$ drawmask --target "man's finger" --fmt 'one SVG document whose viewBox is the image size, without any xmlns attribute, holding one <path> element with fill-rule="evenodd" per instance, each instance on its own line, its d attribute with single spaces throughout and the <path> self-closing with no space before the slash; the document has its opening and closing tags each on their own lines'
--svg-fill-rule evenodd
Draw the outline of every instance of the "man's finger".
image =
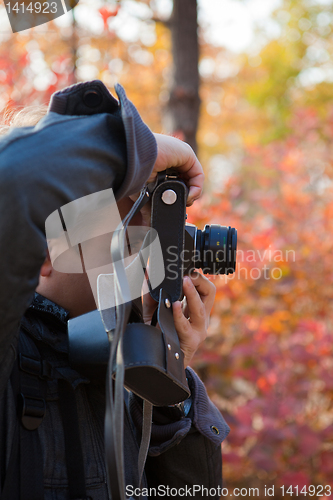
<svg viewBox="0 0 333 500">
<path fill-rule="evenodd" d="M 202 301 L 206 305 L 204 306 L 212 308 L 214 301 L 216 292 L 216 288 L 214 284 L 210 280 L 200 273 L 193 271 L 190 276 L 192 282 L 200 296 Z"/>
<path fill-rule="evenodd" d="M 177 168 L 180 176 L 186 183 L 189 188 L 189 193 L 187 203 L 187 205 L 191 205 L 194 201 L 200 197 L 203 189 L 204 177 L 203 169 L 192 148 L 186 143 L 175 138 L 161 134 L 154 134 L 158 147 L 158 153 L 152 174 L 148 180 L 149 183 L 155 178 L 157 173 L 171 167 Z"/>
<path fill-rule="evenodd" d="M 156 309 L 158 305 L 158 304 L 150 295 L 147 281 L 145 280 L 143 284 L 142 291 L 142 300 L 143 316 L 144 322 L 152 321 L 151 320 L 152 316 Z"/>
<path fill-rule="evenodd" d="M 204 181 L 204 176 L 201 165 L 195 157 L 196 160 L 189 169 L 190 170 L 186 170 L 182 167 L 178 169 L 181 173 L 181 176 L 186 183 L 189 188 L 189 192 L 187 200 L 187 206 L 192 205 L 195 200 L 199 199 L 202 193 L 202 188 Z"/>
<path fill-rule="evenodd" d="M 204 304 L 191 279 L 187 275 L 183 281 L 183 290 L 186 297 L 188 315 L 191 323 L 195 324 L 197 328 L 205 327 L 206 319 L 206 312 Z"/>
</svg>

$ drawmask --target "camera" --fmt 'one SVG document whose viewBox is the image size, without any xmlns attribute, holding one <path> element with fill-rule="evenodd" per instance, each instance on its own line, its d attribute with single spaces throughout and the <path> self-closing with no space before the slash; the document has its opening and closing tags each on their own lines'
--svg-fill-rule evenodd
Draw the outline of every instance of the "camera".
<svg viewBox="0 0 333 500">
<path fill-rule="evenodd" d="M 124 379 L 125 386 L 133 392 L 156 406 L 165 406 L 183 401 L 189 394 L 183 363 L 183 357 L 173 319 L 172 303 L 183 298 L 183 275 L 190 275 L 194 269 L 201 269 L 204 274 L 230 274 L 235 271 L 236 261 L 237 233 L 235 228 L 214 224 L 208 225 L 202 230 L 191 224 L 186 223 L 186 203 L 188 192 L 187 186 L 178 176 L 166 171 L 159 174 L 157 180 L 145 189 L 125 221 L 122 230 L 125 235 L 132 217 L 142 208 L 143 204 L 151 200 L 151 229 L 147 228 L 146 236 L 136 257 L 127 269 L 118 244 L 116 244 L 116 254 L 111 252 L 115 271 L 119 289 L 115 306 L 117 321 L 111 328 L 109 318 L 115 318 L 115 310 L 100 307 L 100 311 L 94 311 L 69 321 L 68 330 L 70 358 L 73 366 L 83 373 L 96 373 L 98 367 L 104 374 L 109 358 L 110 349 L 109 340 L 114 344 L 114 336 L 121 321 L 122 329 L 118 336 L 123 338 Z M 141 288 L 145 275 L 148 279 L 149 293 L 159 303 L 150 325 L 143 323 L 140 313 L 133 314 L 138 306 L 137 301 L 141 302 Z M 130 294 L 129 280 L 139 291 L 139 295 L 134 296 Z M 120 294 L 127 288 L 128 292 L 126 296 L 128 300 L 119 300 Z M 113 238 L 119 238 L 119 231 L 115 231 Z M 117 363 L 110 365 L 115 373 Z M 100 274 L 99 281 L 104 277 Z M 126 237 L 123 242 L 126 247 Z M 126 309 L 126 315 L 121 308 Z"/>
</svg>

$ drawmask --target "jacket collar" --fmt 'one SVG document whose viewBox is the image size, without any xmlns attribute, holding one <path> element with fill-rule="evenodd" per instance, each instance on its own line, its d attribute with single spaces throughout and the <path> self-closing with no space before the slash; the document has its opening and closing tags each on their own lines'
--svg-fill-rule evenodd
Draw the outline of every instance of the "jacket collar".
<svg viewBox="0 0 333 500">
<path fill-rule="evenodd" d="M 32 302 L 21 321 L 22 327 L 33 337 L 49 345 L 58 352 L 68 353 L 67 321 L 69 317 L 69 312 L 65 309 L 43 296 L 36 292 Z"/>
<path fill-rule="evenodd" d="M 22 328 L 34 338 L 48 345 L 54 350 L 65 355 L 65 357 L 53 357 L 52 365 L 56 366 L 60 378 L 64 378 L 70 382 L 74 389 L 81 383 L 89 383 L 88 379 L 77 372 L 68 365 L 68 343 L 67 322 L 69 318 L 69 311 L 36 292 L 34 298 L 25 315 L 22 319 L 21 324 Z"/>
<path fill-rule="evenodd" d="M 50 317 L 50 318 L 55 318 L 61 322 L 66 325 L 69 318 L 69 311 L 53 302 L 52 301 L 36 292 L 34 298 L 29 308 L 42 313 Z"/>
</svg>

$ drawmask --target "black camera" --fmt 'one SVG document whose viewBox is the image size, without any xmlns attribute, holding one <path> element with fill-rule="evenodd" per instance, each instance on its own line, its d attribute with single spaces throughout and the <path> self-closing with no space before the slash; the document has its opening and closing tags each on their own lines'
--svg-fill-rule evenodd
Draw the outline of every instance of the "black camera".
<svg viewBox="0 0 333 500">
<path fill-rule="evenodd" d="M 183 354 L 173 320 L 172 303 L 183 298 L 182 287 L 184 274 L 191 274 L 192 269 L 199 268 L 206 274 L 229 274 L 235 272 L 236 260 L 237 232 L 234 228 L 217 225 L 207 225 L 201 230 L 190 224 L 186 224 L 186 203 L 188 190 L 184 182 L 175 174 L 167 171 L 159 174 L 156 181 L 144 189 L 120 228 L 114 233 L 111 244 L 111 253 L 114 266 L 116 299 L 115 310 L 94 311 L 70 320 L 68 324 L 69 353 L 72 366 L 80 372 L 95 375 L 98 369 L 104 376 L 108 365 L 105 428 L 106 458 L 109 477 L 113 486 L 112 497 L 120 498 L 119 492 L 124 484 L 122 439 L 117 438 L 121 432 L 120 424 L 123 420 L 123 385 L 144 400 L 144 430 L 148 437 L 142 440 L 145 455 L 149 441 L 152 405 L 159 406 L 175 405 L 187 399 L 190 393 L 183 362 Z M 124 260 L 127 229 L 132 218 L 151 198 L 151 227 L 137 256 L 145 273 L 149 258 L 149 293 L 159 303 L 150 325 L 145 323 L 140 315 L 133 315 L 135 303 L 131 298 Z M 109 313 L 117 319 L 114 329 L 107 326 Z"/>
<path fill-rule="evenodd" d="M 183 276 L 198 268 L 206 274 L 229 274 L 235 272 L 236 260 L 237 232 L 234 228 L 214 224 L 208 225 L 202 230 L 191 224 L 186 224 L 186 203 L 188 192 L 186 185 L 178 176 L 166 171 L 159 174 L 155 183 L 148 186 L 124 223 L 123 234 L 125 236 L 131 217 L 141 209 L 144 203 L 151 199 L 151 231 L 147 227 L 148 232 L 134 262 L 140 265 L 143 279 L 148 259 L 149 263 L 148 281 L 150 294 L 158 303 L 155 320 L 153 318 L 151 325 L 143 324 L 139 317 L 133 319 L 133 308 L 137 307 L 134 298 L 127 294 L 128 300 L 121 300 L 117 307 L 117 325 L 122 316 L 124 342 L 125 384 L 129 389 L 158 406 L 174 404 L 186 398 L 188 393 L 179 341 L 173 322 L 172 303 L 183 298 Z M 95 311 L 69 321 L 69 336 L 70 356 L 73 366 L 83 373 L 96 372 L 97 366 L 104 372 L 109 356 L 109 343 L 106 330 L 113 339 L 112 327 L 108 327 L 109 317 L 115 317 L 111 309 Z M 131 263 L 127 274 L 120 249 L 116 244 L 116 252 L 112 254 L 115 272 L 119 269 L 117 279 L 119 283 L 119 293 L 123 293 L 128 286 L 127 278 L 136 276 Z M 119 307 L 125 307 L 127 312 L 122 315 Z M 138 283 L 139 291 L 143 283 Z M 115 232 L 114 238 L 118 236 L 119 232 Z M 158 321 L 160 329 L 155 328 Z M 126 247 L 126 237 L 123 242 Z"/>
</svg>

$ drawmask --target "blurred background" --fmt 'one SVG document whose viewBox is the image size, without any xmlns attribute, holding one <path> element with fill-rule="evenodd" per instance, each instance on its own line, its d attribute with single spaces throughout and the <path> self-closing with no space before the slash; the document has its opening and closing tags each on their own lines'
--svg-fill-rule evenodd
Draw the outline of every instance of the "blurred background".
<svg viewBox="0 0 333 500">
<path fill-rule="evenodd" d="M 217 293 L 208 339 L 196 356 L 193 366 L 203 379 L 212 398 L 231 427 L 231 433 L 223 445 L 225 487 L 259 487 L 261 499 L 265 497 L 264 487 L 275 486 L 274 498 L 282 498 L 282 486 L 333 485 L 333 359 L 332 355 L 333 323 L 332 253 L 333 243 L 333 74 L 333 0 L 121 0 L 117 1 L 81 0 L 73 10 L 54 21 L 17 34 L 12 34 L 4 7 L 0 5 L 0 109 L 4 121 L 10 110 L 34 104 L 46 104 L 53 92 L 76 82 L 99 78 L 112 90 L 115 83 L 120 82 L 148 125 L 156 132 L 169 133 L 189 142 L 197 152 L 206 172 L 205 195 L 189 211 L 189 220 L 202 228 L 207 223 L 229 225 L 238 229 L 238 263 L 235 275 L 213 277 Z M 323 498 L 329 489 L 316 490 Z"/>
</svg>

